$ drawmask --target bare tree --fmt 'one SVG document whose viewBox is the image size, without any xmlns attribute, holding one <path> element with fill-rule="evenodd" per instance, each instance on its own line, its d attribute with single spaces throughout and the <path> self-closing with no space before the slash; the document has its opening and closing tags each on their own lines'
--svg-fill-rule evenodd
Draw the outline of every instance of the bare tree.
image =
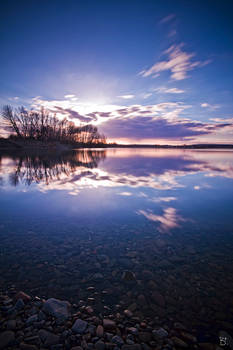
<svg viewBox="0 0 233 350">
<path fill-rule="evenodd" d="M 17 138 L 38 140 L 45 141 L 57 141 L 65 143 L 94 144 L 105 144 L 106 140 L 105 136 L 99 134 L 97 127 L 90 124 L 88 124 L 78 127 L 71 121 L 66 118 L 61 120 L 57 118 L 56 114 L 51 115 L 45 110 L 42 107 L 40 111 L 27 110 L 23 107 L 14 110 L 11 106 L 7 105 L 3 107 L 1 114 L 6 126 Z"/>
</svg>

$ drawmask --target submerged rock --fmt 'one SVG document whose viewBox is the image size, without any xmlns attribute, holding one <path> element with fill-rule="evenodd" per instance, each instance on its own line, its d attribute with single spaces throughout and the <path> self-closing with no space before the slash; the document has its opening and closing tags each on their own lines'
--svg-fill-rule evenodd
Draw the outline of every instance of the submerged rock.
<svg viewBox="0 0 233 350">
<path fill-rule="evenodd" d="M 46 313 L 58 319 L 66 320 L 69 316 L 69 309 L 70 305 L 69 302 L 65 301 L 63 301 L 53 298 L 49 298 L 44 304 L 42 310 Z"/>
<path fill-rule="evenodd" d="M 129 282 L 130 281 L 136 281 L 135 274 L 133 272 L 126 270 L 128 271 L 124 271 L 122 275 L 122 280 Z"/>
<path fill-rule="evenodd" d="M 73 325 L 72 327 L 72 331 L 75 333 L 79 334 L 83 334 L 85 331 L 87 327 L 87 322 L 82 320 L 83 319 L 77 319 Z"/>
</svg>

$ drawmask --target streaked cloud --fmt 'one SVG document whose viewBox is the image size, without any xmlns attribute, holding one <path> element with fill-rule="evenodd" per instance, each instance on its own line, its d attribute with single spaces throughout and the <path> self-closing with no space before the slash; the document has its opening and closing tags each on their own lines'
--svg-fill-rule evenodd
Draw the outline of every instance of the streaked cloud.
<svg viewBox="0 0 233 350">
<path fill-rule="evenodd" d="M 66 98 L 69 99 L 76 97 L 74 94 L 68 94 L 63 96 Z"/>
<path fill-rule="evenodd" d="M 154 202 L 168 202 L 173 201 L 177 199 L 178 198 L 174 197 L 170 196 L 172 197 L 163 197 L 151 198 L 150 200 Z"/>
<path fill-rule="evenodd" d="M 118 96 L 116 97 L 120 98 L 128 100 L 126 99 L 132 99 L 136 96 L 132 94 L 127 94 L 129 95 L 123 95 Z"/>
<path fill-rule="evenodd" d="M 154 91 L 162 93 L 175 94 L 180 94 L 185 92 L 184 90 L 173 87 L 175 88 L 173 88 L 159 87 L 161 88 L 156 88 Z"/>
<path fill-rule="evenodd" d="M 204 102 L 206 103 L 201 103 L 201 107 L 204 108 L 206 108 L 210 110 L 215 110 L 221 107 L 218 105 L 212 105 L 208 103 Z"/>
<path fill-rule="evenodd" d="M 159 22 L 160 24 L 164 24 L 169 22 L 175 18 L 177 16 L 174 14 L 170 14 L 162 18 Z"/>
<path fill-rule="evenodd" d="M 153 77 L 160 72 L 165 71 L 169 71 L 173 80 L 182 80 L 188 78 L 188 72 L 194 69 L 194 68 L 203 66 L 211 62 L 209 60 L 204 62 L 192 60 L 196 54 L 192 53 L 188 53 L 183 50 L 184 43 L 179 45 L 173 45 L 167 49 L 164 53 L 169 59 L 161 61 L 156 63 L 147 70 L 143 70 L 140 74 L 144 77 L 152 76 Z"/>
<path fill-rule="evenodd" d="M 180 226 L 179 222 L 184 220 L 181 216 L 177 214 L 177 210 L 175 208 L 169 207 L 165 209 L 164 210 L 162 215 L 158 215 L 154 214 L 151 210 L 140 210 L 136 213 L 143 215 L 149 220 L 154 222 L 158 222 L 160 224 L 158 230 L 162 233 L 166 233 L 170 231 L 172 229 Z"/>
</svg>

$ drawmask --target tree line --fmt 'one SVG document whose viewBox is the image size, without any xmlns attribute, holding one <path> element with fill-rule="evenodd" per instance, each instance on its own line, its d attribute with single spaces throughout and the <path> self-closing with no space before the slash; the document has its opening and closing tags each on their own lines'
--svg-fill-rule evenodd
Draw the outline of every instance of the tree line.
<svg viewBox="0 0 233 350">
<path fill-rule="evenodd" d="M 92 145 L 101 144 L 106 144 L 106 139 L 104 135 L 99 133 L 97 127 L 89 124 L 77 126 L 66 118 L 60 119 L 55 115 L 52 115 L 42 107 L 40 111 L 27 110 L 23 107 L 15 109 L 8 105 L 5 105 L 2 109 L 1 115 L 3 119 L 5 128 L 11 132 L 11 137 L 14 137 L 22 139 L 30 139 L 48 142 L 53 141 L 57 141 L 63 143 L 94 144 Z"/>
</svg>

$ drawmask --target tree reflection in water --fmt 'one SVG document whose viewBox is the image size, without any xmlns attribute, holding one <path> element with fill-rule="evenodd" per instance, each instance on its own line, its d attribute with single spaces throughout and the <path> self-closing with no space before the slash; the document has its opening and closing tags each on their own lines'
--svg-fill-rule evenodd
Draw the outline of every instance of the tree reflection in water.
<svg viewBox="0 0 233 350">
<path fill-rule="evenodd" d="M 8 154 L 13 161 L 12 167 L 12 173 L 10 170 L 9 179 L 10 185 L 16 186 L 22 183 L 30 186 L 33 183 L 39 183 L 43 182 L 47 185 L 56 180 L 59 180 L 62 175 L 68 176 L 76 171 L 78 167 L 83 167 L 92 169 L 98 167 L 98 163 L 106 157 L 106 150 L 78 150 L 59 154 L 54 153 L 50 154 L 25 154 Z M 1 165 L 1 155 L 0 157 L 0 167 Z"/>
</svg>

